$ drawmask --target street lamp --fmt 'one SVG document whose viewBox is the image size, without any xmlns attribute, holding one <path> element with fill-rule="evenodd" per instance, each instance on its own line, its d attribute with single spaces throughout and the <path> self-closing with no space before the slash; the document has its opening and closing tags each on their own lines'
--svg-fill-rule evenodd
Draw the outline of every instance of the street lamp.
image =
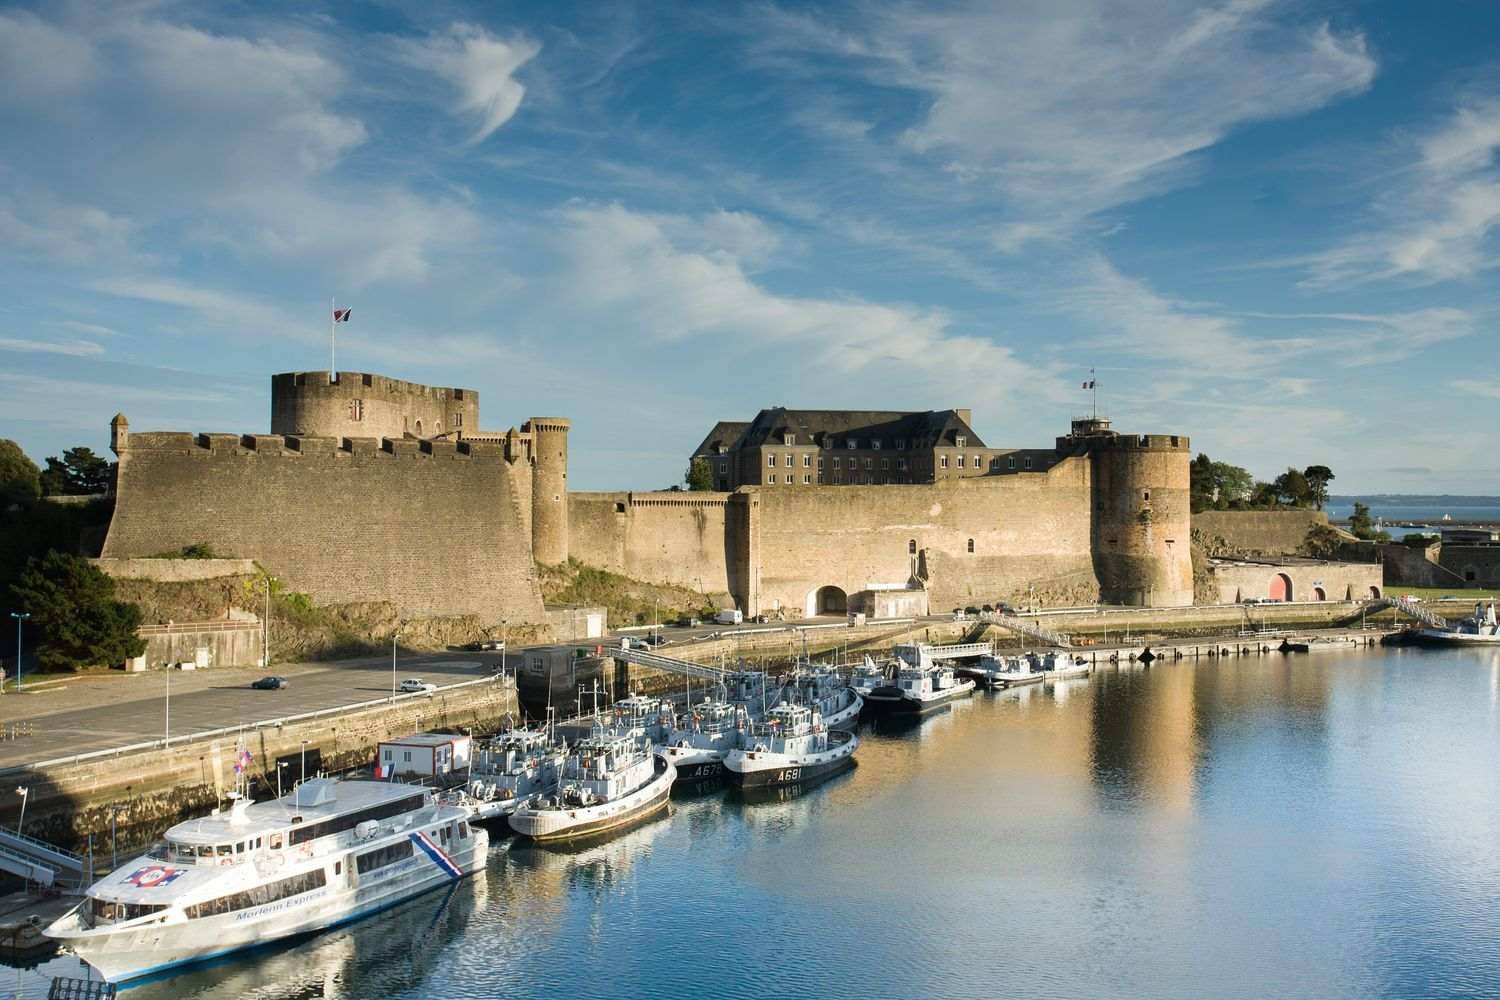
<svg viewBox="0 0 1500 1000">
<path fill-rule="evenodd" d="M 282 771 L 287 765 L 287 761 L 278 761 L 276 774 L 277 778 L 277 798 L 279 799 L 283 796 L 282 781 Z"/>
<path fill-rule="evenodd" d="M 269 653 L 269 634 L 270 606 L 272 585 L 277 579 L 268 575 L 265 579 L 265 615 L 263 621 L 263 668 L 269 669 L 271 663 Z"/>
<path fill-rule="evenodd" d="M 22 665 L 21 661 L 22 651 L 22 634 L 25 621 L 31 617 L 30 612 L 11 612 L 11 617 L 17 621 L 17 659 L 16 663 L 17 677 L 16 689 L 20 691 L 22 687 Z M 3 691 L 3 676 L 0 676 L 0 691 Z"/>
<path fill-rule="evenodd" d="M 167 624 L 168 646 L 168 659 L 164 664 L 165 681 L 166 685 L 165 692 L 164 748 L 170 745 L 170 687 L 172 644 L 171 631 L 174 622 L 170 619 Z"/>
<path fill-rule="evenodd" d="M 397 684 L 396 680 L 397 666 L 397 640 L 402 630 L 399 628 L 393 632 L 392 639 L 392 652 L 391 699 L 394 703 L 396 696 Z"/>
<path fill-rule="evenodd" d="M 305 748 L 309 741 L 304 739 L 300 741 L 301 745 L 300 752 L 299 775 L 299 781 L 296 787 L 296 802 L 297 807 L 300 811 L 300 786 L 305 780 Z"/>
<path fill-rule="evenodd" d="M 24 815 L 28 794 L 28 788 L 24 786 L 18 786 L 16 789 L 17 794 L 21 797 L 21 804 L 20 817 L 18 821 L 17 832 L 17 836 L 21 835 L 22 830 L 24 823 Z"/>
<path fill-rule="evenodd" d="M 502 627 L 501 650 L 502 654 L 501 677 L 505 676 L 506 661 L 508 649 L 508 619 L 502 619 Z"/>
</svg>

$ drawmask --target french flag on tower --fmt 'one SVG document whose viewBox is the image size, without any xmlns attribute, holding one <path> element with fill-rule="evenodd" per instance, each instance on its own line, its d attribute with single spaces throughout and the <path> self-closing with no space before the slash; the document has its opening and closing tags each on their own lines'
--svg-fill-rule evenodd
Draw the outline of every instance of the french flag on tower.
<svg viewBox="0 0 1500 1000">
<path fill-rule="evenodd" d="M 346 322 L 351 319 L 352 309 L 347 308 L 343 309 L 334 308 L 333 313 L 333 322 Z"/>
</svg>

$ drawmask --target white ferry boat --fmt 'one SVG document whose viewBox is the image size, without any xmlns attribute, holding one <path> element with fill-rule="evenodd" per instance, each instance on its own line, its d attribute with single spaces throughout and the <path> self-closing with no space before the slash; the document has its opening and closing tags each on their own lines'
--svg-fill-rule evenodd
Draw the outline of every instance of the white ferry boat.
<svg viewBox="0 0 1500 1000">
<path fill-rule="evenodd" d="M 229 810 L 172 826 L 161 844 L 92 885 L 83 901 L 44 931 L 114 983 L 353 921 L 476 872 L 485 865 L 489 838 L 483 829 L 469 826 L 466 810 L 438 802 L 430 790 L 395 783 L 317 778 L 304 782 L 285 797 L 256 805 L 237 797 Z"/>
<path fill-rule="evenodd" d="M 804 666 L 787 678 L 783 687 L 783 694 L 788 700 L 811 709 L 821 717 L 824 725 L 832 730 L 852 725 L 858 718 L 863 707 L 863 699 L 836 670 L 829 667 Z"/>
<path fill-rule="evenodd" d="M 952 670 L 944 666 L 917 667 L 903 663 L 897 671 L 894 681 L 873 690 L 864 700 L 865 711 L 871 715 L 891 715 L 922 716 L 949 705 L 955 700 L 971 696 L 975 687 L 974 680 L 957 678 Z"/>
<path fill-rule="evenodd" d="M 665 744 L 657 747 L 657 752 L 674 766 L 678 783 L 694 783 L 723 778 L 725 754 L 739 745 L 741 731 L 749 723 L 744 707 L 714 698 L 707 698 L 683 713 L 676 724 L 668 731 Z"/>
<path fill-rule="evenodd" d="M 554 793 L 561 777 L 566 751 L 546 730 L 516 729 L 498 735 L 475 753 L 466 790 L 471 813 L 480 820 L 495 820 L 508 817 L 521 802 L 534 795 Z"/>
<path fill-rule="evenodd" d="M 537 841 L 552 841 L 582 838 L 617 830 L 650 816 L 667 807 L 676 772 L 671 762 L 656 754 L 632 732 L 609 732 L 601 728 L 574 745 L 566 760 L 556 794 L 533 796 L 511 813 L 510 824 L 514 832 Z"/>
<path fill-rule="evenodd" d="M 1451 629 L 1425 628 L 1418 633 L 1418 640 L 1422 645 L 1461 646 L 1491 646 L 1500 647 L 1500 621 L 1497 617 L 1497 604 L 1493 601 L 1476 603 L 1474 613 L 1471 617 L 1460 620 Z"/>
<path fill-rule="evenodd" d="M 725 759 L 726 772 L 731 783 L 745 789 L 770 788 L 793 785 L 805 785 L 823 780 L 853 766 L 859 740 L 853 733 L 841 730 L 830 730 L 813 709 L 783 702 L 768 711 L 766 720 L 754 724 L 746 735 L 742 747 L 731 750 Z"/>
</svg>

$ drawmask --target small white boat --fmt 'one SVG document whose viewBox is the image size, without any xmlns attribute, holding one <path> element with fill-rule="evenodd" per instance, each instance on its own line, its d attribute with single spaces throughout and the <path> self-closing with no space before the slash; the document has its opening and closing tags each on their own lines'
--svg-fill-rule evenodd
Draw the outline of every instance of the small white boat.
<svg viewBox="0 0 1500 1000">
<path fill-rule="evenodd" d="M 1029 656 L 1013 656 L 985 655 L 980 657 L 977 672 L 986 686 L 992 689 L 1000 689 L 1040 682 L 1045 678 L 1041 671 L 1033 669 L 1033 662 Z"/>
<path fill-rule="evenodd" d="M 655 753 L 634 734 L 598 730 L 575 745 L 567 757 L 556 794 L 533 796 L 510 814 L 510 825 L 517 834 L 542 842 L 583 838 L 619 830 L 649 817 L 666 808 L 677 771 L 669 761 Z"/>
<path fill-rule="evenodd" d="M 1497 605 L 1495 601 L 1476 603 L 1474 613 L 1471 617 L 1460 620 L 1450 628 L 1424 628 L 1418 633 L 1417 640 L 1422 645 L 1457 646 L 1489 646 L 1500 647 L 1500 621 L 1497 617 Z"/>
<path fill-rule="evenodd" d="M 755 723 L 745 736 L 742 747 L 732 750 L 725 758 L 726 774 L 733 784 L 744 789 L 762 789 L 816 783 L 851 767 L 860 741 L 852 732 L 829 729 L 815 711 L 804 706 L 783 702 L 768 711 L 766 721 Z"/>
<path fill-rule="evenodd" d="M 864 699 L 865 711 L 872 716 L 887 715 L 922 716 L 947 706 L 955 700 L 971 696 L 976 685 L 974 680 L 957 678 L 953 670 L 944 666 L 917 667 L 902 662 L 893 681 L 874 689 Z"/>
<path fill-rule="evenodd" d="M 355 920 L 483 869 L 489 840 L 484 829 L 470 826 L 467 810 L 441 802 L 429 789 L 390 782 L 317 778 L 303 782 L 287 796 L 255 805 L 237 795 L 227 811 L 173 825 L 161 844 L 92 885 L 83 901 L 44 930 L 112 983 L 133 979 Z"/>
</svg>

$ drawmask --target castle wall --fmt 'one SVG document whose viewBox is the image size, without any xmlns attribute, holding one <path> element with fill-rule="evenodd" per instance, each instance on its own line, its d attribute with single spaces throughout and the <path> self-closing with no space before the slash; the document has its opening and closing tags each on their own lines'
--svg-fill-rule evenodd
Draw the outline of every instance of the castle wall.
<svg viewBox="0 0 1500 1000">
<path fill-rule="evenodd" d="M 1267 560 L 1258 562 L 1238 561 L 1221 561 L 1210 564 L 1209 571 L 1221 604 L 1234 604 L 1248 599 L 1269 600 L 1274 576 L 1283 576 L 1290 584 L 1291 599 L 1297 601 L 1328 601 L 1365 600 L 1382 593 L 1384 585 L 1381 566 L 1373 563 L 1297 560 L 1281 562 Z M 1317 596 L 1320 589 L 1324 597 Z"/>
<path fill-rule="evenodd" d="M 1092 552 L 1103 603 L 1156 607 L 1193 604 L 1193 577 L 1191 561 L 1190 451 L 1187 437 L 1151 435 L 1122 435 L 1088 442 L 1093 468 Z"/>
<path fill-rule="evenodd" d="M 319 603 L 390 600 L 409 616 L 475 614 L 485 621 L 543 622 L 543 610 L 528 538 L 521 523 L 517 478 L 500 445 L 391 440 L 137 433 L 121 443 L 116 508 L 102 555 L 112 559 L 146 557 L 204 542 L 223 556 L 253 558 L 290 590 L 307 592 Z"/>
<path fill-rule="evenodd" d="M 766 611 L 778 606 L 806 610 L 821 587 L 837 587 L 849 596 L 873 584 L 902 583 L 916 571 L 926 576 L 932 608 L 940 610 L 1003 599 L 1023 604 L 1032 597 L 1052 603 L 1086 603 L 1098 597 L 1089 542 L 1090 467 L 1086 458 L 1069 458 L 1045 472 L 911 485 L 762 488 L 752 492 L 759 502 L 757 605 L 745 611 Z"/>
<path fill-rule="evenodd" d="M 684 587 L 710 594 L 731 592 L 730 569 L 729 495 L 673 492 L 647 493 L 614 492 L 568 494 L 571 555 L 585 564 L 643 580 Z"/>
<path fill-rule="evenodd" d="M 278 373 L 272 377 L 271 430 L 273 434 L 325 437 L 427 438 L 479 430 L 479 399 L 476 390 L 430 386 L 368 373 L 340 372 L 332 383 L 327 372 Z"/>
<path fill-rule="evenodd" d="M 1466 586 L 1475 587 L 1500 588 L 1500 545 L 1490 544 L 1470 545 L 1442 544 L 1438 557 L 1440 564 L 1463 580 Z"/>
<path fill-rule="evenodd" d="M 1246 555 L 1292 555 L 1300 552 L 1309 530 L 1318 525 L 1328 526 L 1326 512 L 1310 510 L 1285 510 L 1281 511 L 1204 511 L 1192 515 L 1192 527 L 1200 536 L 1211 551 L 1223 551 Z"/>
<path fill-rule="evenodd" d="M 552 565 L 565 563 L 569 556 L 569 514 L 567 472 L 567 446 L 570 423 L 565 417 L 533 417 L 524 426 L 530 433 L 534 458 L 531 476 L 531 524 L 533 556 L 538 563 Z"/>
</svg>

